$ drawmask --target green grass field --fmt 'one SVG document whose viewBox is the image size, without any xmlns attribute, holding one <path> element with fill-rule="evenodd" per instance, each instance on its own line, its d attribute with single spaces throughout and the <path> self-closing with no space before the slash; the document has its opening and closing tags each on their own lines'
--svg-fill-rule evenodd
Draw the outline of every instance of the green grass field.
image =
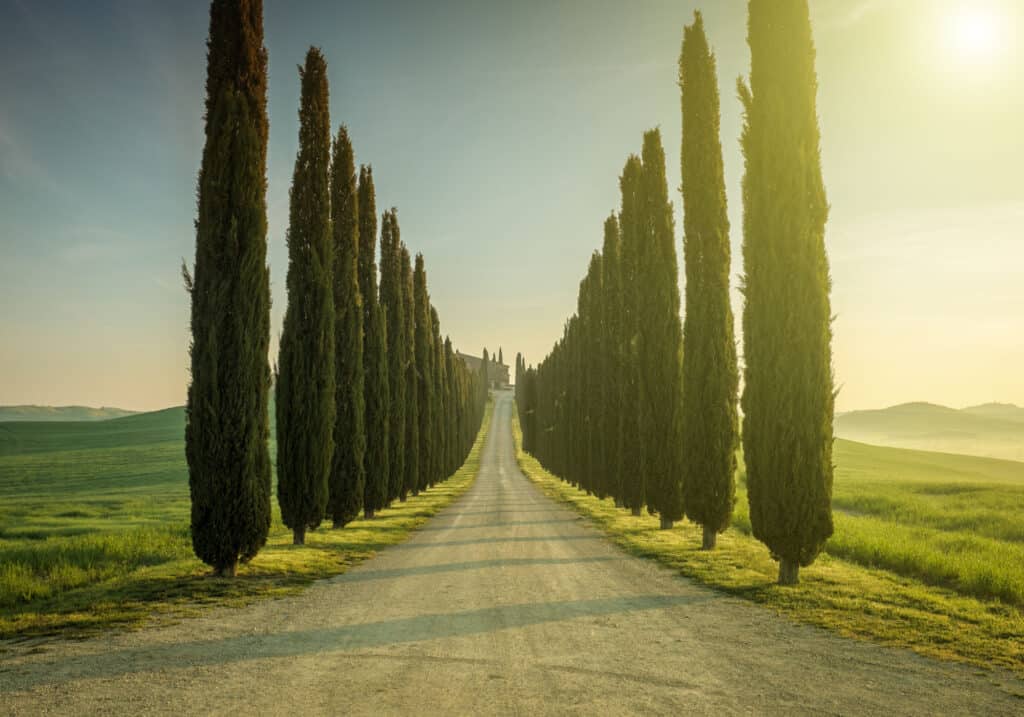
<svg viewBox="0 0 1024 717">
<path fill-rule="evenodd" d="M 658 530 L 658 519 L 647 515 L 638 517 L 576 489 L 544 470 L 532 456 L 522 452 L 518 420 L 514 427 L 520 466 L 546 493 L 594 520 L 612 539 L 631 552 L 654 559 L 715 588 L 765 604 L 799 620 L 852 636 L 908 647 L 924 654 L 991 667 L 1002 666 L 1024 675 L 1024 463 L 881 447 L 837 440 L 834 497 L 836 532 L 816 564 L 803 570 L 799 587 L 782 589 L 775 584 L 778 569 L 765 547 L 751 536 L 742 468 L 733 527 L 721 536 L 716 552 L 700 551 L 700 527 L 685 521 L 669 531 Z"/>
<path fill-rule="evenodd" d="M 374 521 L 358 520 L 338 531 L 323 527 L 308 534 L 306 547 L 291 546 L 291 532 L 281 524 L 276 505 L 269 543 L 251 563 L 241 566 L 238 580 L 212 579 L 208 568 L 193 556 L 188 526 L 190 502 L 183 446 L 184 414 L 179 408 L 101 422 L 79 423 L 0 423 L 0 638 L 56 634 L 80 634 L 114 625 L 134 625 L 158 615 L 182 615 L 209 604 L 243 604 L 260 597 L 293 593 L 317 578 L 338 574 L 386 545 L 396 543 L 467 489 L 476 475 L 480 452 L 490 420 L 490 405 L 477 441 L 466 463 L 447 481 L 383 512 Z"/>
</svg>

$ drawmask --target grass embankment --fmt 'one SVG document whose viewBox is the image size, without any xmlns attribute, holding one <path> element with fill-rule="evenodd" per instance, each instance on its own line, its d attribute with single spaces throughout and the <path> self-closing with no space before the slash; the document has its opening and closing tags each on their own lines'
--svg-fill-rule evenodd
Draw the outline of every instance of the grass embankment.
<svg viewBox="0 0 1024 717">
<path fill-rule="evenodd" d="M 0 638 L 62 634 L 76 636 L 115 626 L 133 626 L 155 617 L 188 615 L 205 606 L 246 604 L 260 598 L 293 594 L 315 580 L 339 574 L 385 547 L 405 540 L 411 532 L 467 490 L 477 475 L 481 450 L 490 425 L 491 403 L 475 444 L 464 465 L 446 481 L 384 511 L 372 520 L 357 520 L 337 531 L 324 526 L 307 534 L 306 546 L 293 546 L 291 532 L 282 525 L 275 500 L 273 524 L 267 546 L 231 580 L 211 578 L 209 568 L 193 557 L 188 523 L 190 504 L 183 448 L 183 415 L 179 409 L 95 424 L 91 433 L 84 425 L 0 427 L 0 465 Z"/>
<path fill-rule="evenodd" d="M 797 620 L 830 629 L 842 635 L 874 640 L 934 657 L 962 661 L 985 667 L 1004 667 L 1024 676 L 1024 570 L 1022 524 L 1024 497 L 1024 464 L 908 451 L 837 442 L 835 490 L 836 534 L 814 565 L 801 571 L 801 585 L 784 589 L 775 584 L 778 568 L 765 547 L 751 536 L 745 491 L 740 488 L 733 526 L 721 536 L 715 552 L 701 552 L 701 528 L 687 521 L 661 532 L 657 518 L 646 515 L 639 517 L 575 488 L 544 470 L 537 460 L 522 450 L 518 417 L 513 428 L 520 468 L 548 495 L 566 503 L 598 524 L 615 542 L 633 554 L 654 559 L 713 588 L 766 605 Z"/>
</svg>

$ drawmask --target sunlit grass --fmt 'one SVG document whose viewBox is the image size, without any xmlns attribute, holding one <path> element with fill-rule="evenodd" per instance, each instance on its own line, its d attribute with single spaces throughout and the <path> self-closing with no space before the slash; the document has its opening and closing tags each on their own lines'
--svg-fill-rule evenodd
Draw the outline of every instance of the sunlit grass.
<svg viewBox="0 0 1024 717">
<path fill-rule="evenodd" d="M 243 605 L 260 598 L 294 593 L 315 580 L 341 573 L 387 546 L 403 541 L 411 532 L 466 491 L 475 479 L 493 407 L 489 404 L 480 433 L 464 465 L 445 482 L 378 513 L 374 520 L 357 520 L 336 531 L 327 525 L 307 534 L 305 546 L 292 546 L 292 532 L 282 525 L 276 507 L 268 544 L 251 563 L 241 565 L 235 580 L 210 578 L 210 569 L 193 556 L 188 525 L 188 480 L 179 438 L 172 456 L 162 444 L 147 446 L 106 446 L 73 452 L 73 461 L 49 451 L 32 454 L 52 467 L 42 474 L 29 456 L 6 456 L 0 464 L 0 526 L 0 638 L 55 634 L 76 635 L 114 626 L 134 626 L 160 615 L 182 616 L 211 605 Z M 35 478 L 34 490 L 26 490 L 25 475 Z M 122 465 L 125 472 L 100 470 L 113 465 Z M 156 469 L 156 479 L 146 478 Z"/>
<path fill-rule="evenodd" d="M 669 531 L 659 530 L 659 519 L 645 514 L 639 517 L 577 489 L 545 471 L 536 459 L 522 451 L 518 419 L 513 419 L 517 454 L 522 470 L 548 495 L 567 504 L 596 523 L 612 540 L 633 554 L 655 559 L 683 575 L 730 594 L 761 603 L 792 618 L 850 636 L 908 648 L 929 656 L 968 662 L 985 667 L 1005 667 L 1024 675 L 1024 614 L 1021 610 L 1021 544 L 925 527 L 906 525 L 884 519 L 884 515 L 837 515 L 836 536 L 813 566 L 802 571 L 800 586 L 782 588 L 775 584 L 778 568 L 763 545 L 751 536 L 745 494 L 740 494 L 733 527 L 720 536 L 718 548 L 712 552 L 701 551 L 701 530 L 692 523 L 682 522 Z M 836 496 L 871 498 L 878 486 L 863 484 L 840 470 L 836 478 Z M 1013 494 L 1023 486 L 974 483 L 978 490 Z M 854 463 L 868 467 L 873 447 L 853 446 Z M 934 507 L 920 512 L 922 522 L 937 521 L 945 512 Z M 891 502 L 900 494 L 899 479 L 892 476 L 891 492 L 881 492 Z M 874 456 L 875 469 L 887 471 L 884 450 Z M 919 474 L 911 474 L 908 481 L 918 487 L 928 485 Z M 1002 508 L 1012 524 L 1012 504 Z M 990 507 L 999 512 L 998 500 L 993 498 Z M 990 515 L 982 524 L 999 524 Z M 976 597 L 996 595 L 1003 600 Z"/>
</svg>

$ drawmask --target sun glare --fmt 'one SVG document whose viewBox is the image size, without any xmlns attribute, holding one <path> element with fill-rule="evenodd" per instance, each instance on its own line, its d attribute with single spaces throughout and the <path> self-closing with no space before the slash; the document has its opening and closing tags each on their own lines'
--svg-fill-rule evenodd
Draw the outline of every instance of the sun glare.
<svg viewBox="0 0 1024 717">
<path fill-rule="evenodd" d="M 986 8 L 981 3 L 973 2 L 963 5 L 949 16 L 947 31 L 950 43 L 959 56 L 966 60 L 977 61 L 989 59 L 997 53 L 1002 40 L 1000 20 L 996 12 L 991 8 Z"/>
</svg>

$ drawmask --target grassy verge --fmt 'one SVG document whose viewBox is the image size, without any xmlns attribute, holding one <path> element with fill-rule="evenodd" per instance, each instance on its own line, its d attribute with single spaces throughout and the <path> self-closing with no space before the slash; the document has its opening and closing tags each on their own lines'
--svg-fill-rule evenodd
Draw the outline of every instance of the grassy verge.
<svg viewBox="0 0 1024 717">
<path fill-rule="evenodd" d="M 660 531 L 657 518 L 646 515 L 635 518 L 609 501 L 590 496 L 547 472 L 534 457 L 522 451 L 520 427 L 516 416 L 513 429 L 519 466 L 548 496 L 566 503 L 598 525 L 613 541 L 631 553 L 656 560 L 686 576 L 721 591 L 762 604 L 796 620 L 826 628 L 844 636 L 866 639 L 913 650 L 927 656 L 964 662 L 983 667 L 1003 667 L 1024 677 L 1024 615 L 1018 606 L 995 600 L 985 600 L 888 570 L 865 566 L 827 554 L 801 573 L 801 584 L 791 589 L 776 586 L 777 566 L 761 543 L 744 531 L 745 497 L 740 495 L 735 525 L 719 537 L 719 548 L 711 553 L 700 551 L 701 536 L 699 527 L 686 521 L 669 531 Z M 836 535 L 843 535 L 847 530 L 840 521 Z"/>
<path fill-rule="evenodd" d="M 307 534 L 306 546 L 292 546 L 290 532 L 276 514 L 267 545 L 251 563 L 241 566 L 236 580 L 212 579 L 209 569 L 192 555 L 187 516 L 159 523 L 160 508 L 142 500 L 132 509 L 116 503 L 117 515 L 105 516 L 103 497 L 72 510 L 64 503 L 52 503 L 49 521 L 61 527 L 43 538 L 33 540 L 34 532 L 50 528 L 41 508 L 24 510 L 33 516 L 29 538 L 12 529 L 0 539 L 0 638 L 23 638 L 56 635 L 77 637 L 114 627 L 134 627 L 156 618 L 174 618 L 190 615 L 210 606 L 248 604 L 258 599 L 293 594 L 318 579 L 334 576 L 374 555 L 377 550 L 405 540 L 410 533 L 465 492 L 478 474 L 480 454 L 490 426 L 491 404 L 472 450 L 463 466 L 448 480 L 381 512 L 374 520 L 356 520 L 338 531 L 323 527 Z M 181 508 L 182 496 L 159 495 L 156 502 L 174 506 L 173 515 Z M 68 528 L 63 521 L 79 521 L 82 527 Z M 187 480 L 183 505 L 187 508 Z"/>
</svg>

